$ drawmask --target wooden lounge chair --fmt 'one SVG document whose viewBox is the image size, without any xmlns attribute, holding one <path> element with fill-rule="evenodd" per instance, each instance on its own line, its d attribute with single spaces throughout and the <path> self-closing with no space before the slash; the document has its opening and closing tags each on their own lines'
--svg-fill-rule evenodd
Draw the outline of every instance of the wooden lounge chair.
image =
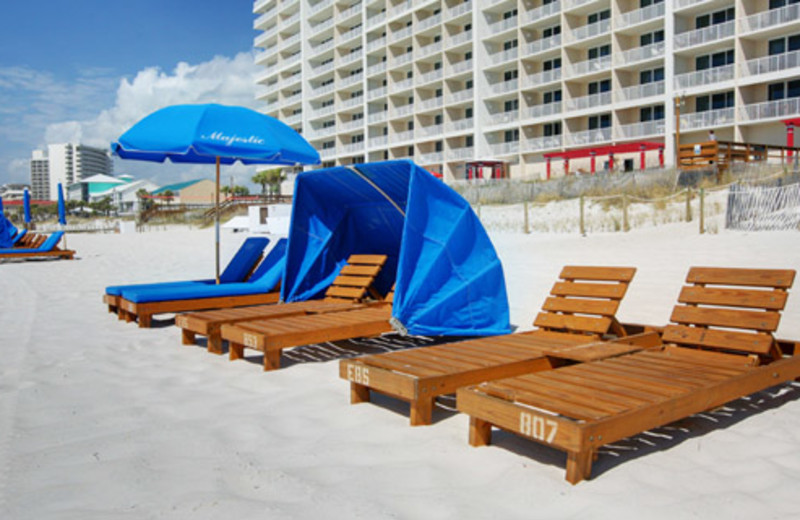
<svg viewBox="0 0 800 520">
<path fill-rule="evenodd" d="M 244 347 L 264 352 L 263 366 L 266 371 L 280 368 L 280 357 L 283 349 L 298 346 L 363 337 L 377 336 L 393 330 L 390 322 L 393 298 L 392 290 L 384 300 L 365 307 L 339 312 L 294 316 L 224 325 L 221 328 L 221 337 L 229 342 L 229 357 L 231 361 L 244 358 Z"/>
<path fill-rule="evenodd" d="M 194 344 L 197 335 L 207 336 L 207 350 L 212 353 L 222 354 L 221 326 L 230 324 L 297 315 L 303 315 L 350 310 L 362 306 L 362 302 L 371 294 L 375 297 L 379 296 L 373 288 L 374 281 L 387 259 L 385 255 L 351 255 L 334 280 L 322 299 L 274 305 L 262 305 L 230 309 L 224 309 L 193 313 L 189 313 L 176 317 L 176 325 L 182 329 L 182 341 L 184 345 Z"/>
<path fill-rule="evenodd" d="M 662 346 L 623 356 L 565 367 L 548 372 L 484 383 L 458 390 L 458 410 L 470 415 L 469 440 L 474 447 L 490 443 L 492 425 L 567 452 L 566 479 L 573 484 L 589 477 L 593 458 L 601 446 L 722 405 L 727 402 L 800 377 L 800 343 L 776 341 L 773 336 L 795 275 L 793 270 L 691 268 L 680 297 L 671 317 L 672 324 L 664 328 Z"/>
<path fill-rule="evenodd" d="M 371 390 L 410 401 L 410 425 L 430 425 L 434 399 L 438 396 L 455 392 L 459 387 L 484 381 L 553 368 L 565 361 L 545 356 L 547 352 L 563 348 L 591 344 L 613 336 L 626 337 L 626 330 L 614 316 L 635 272 L 635 268 L 566 266 L 561 272 L 560 279 L 553 287 L 534 323 L 538 329 L 526 332 L 361 357 L 340 361 L 340 376 L 351 382 L 351 403 L 369 402 Z M 615 355 L 635 349 L 637 344 L 653 344 L 657 339 L 652 334 L 644 337 L 638 335 L 630 339 L 605 348 L 604 355 Z"/>
<path fill-rule="evenodd" d="M 61 249 L 56 246 L 64 235 L 64 231 L 57 231 L 48 236 L 40 235 L 41 240 L 37 238 L 35 242 L 31 242 L 30 244 L 23 247 L 17 247 L 6 249 L 0 249 L 0 259 L 37 258 L 53 258 L 73 259 L 76 251 Z"/>
</svg>

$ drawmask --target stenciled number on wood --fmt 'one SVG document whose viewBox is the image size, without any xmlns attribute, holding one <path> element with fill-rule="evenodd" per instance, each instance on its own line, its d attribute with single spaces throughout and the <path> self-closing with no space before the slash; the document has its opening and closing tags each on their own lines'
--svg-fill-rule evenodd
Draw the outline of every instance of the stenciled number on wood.
<svg viewBox="0 0 800 520">
<path fill-rule="evenodd" d="M 525 412 L 520 412 L 520 433 L 539 441 L 543 441 L 551 444 L 555 438 L 558 428 L 558 422 Z"/>
<path fill-rule="evenodd" d="M 188 319 L 186 317 L 182 316 L 177 316 L 175 319 L 175 323 L 177 327 L 183 328 L 187 328 L 188 323 Z"/>
<path fill-rule="evenodd" d="M 356 365 L 347 365 L 347 379 L 353 382 L 360 384 L 365 385 L 369 384 L 369 368 Z"/>
<path fill-rule="evenodd" d="M 258 343 L 257 336 L 252 334 L 246 333 L 243 336 L 243 343 L 245 347 L 252 348 L 258 348 Z"/>
</svg>

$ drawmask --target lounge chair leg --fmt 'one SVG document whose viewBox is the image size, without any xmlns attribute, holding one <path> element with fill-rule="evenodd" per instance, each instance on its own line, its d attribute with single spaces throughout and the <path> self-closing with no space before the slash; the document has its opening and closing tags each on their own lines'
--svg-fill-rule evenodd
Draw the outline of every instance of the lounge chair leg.
<svg viewBox="0 0 800 520">
<path fill-rule="evenodd" d="M 209 334 L 207 342 L 207 352 L 219 355 L 223 354 L 222 345 L 221 333 L 217 332 Z"/>
<path fill-rule="evenodd" d="M 108 306 L 108 312 L 113 314 L 116 313 L 117 313 L 117 309 L 115 306 L 109 305 Z"/>
<path fill-rule="evenodd" d="M 361 403 L 370 402 L 370 392 L 369 387 L 353 382 L 351 382 L 350 400 L 351 404 L 357 404 Z"/>
<path fill-rule="evenodd" d="M 142 328 L 150 328 L 151 326 L 151 316 L 148 314 L 140 314 L 138 317 L 139 327 Z"/>
<path fill-rule="evenodd" d="M 485 446 L 491 444 L 491 423 L 475 417 L 470 417 L 469 434 L 469 445 L 476 447 Z"/>
<path fill-rule="evenodd" d="M 281 349 L 276 350 L 265 350 L 264 355 L 264 371 L 279 369 L 280 365 Z"/>
<path fill-rule="evenodd" d="M 590 476 L 593 458 L 593 450 L 586 450 L 578 452 L 567 451 L 566 480 L 572 484 L 576 484 Z"/>
<path fill-rule="evenodd" d="M 132 314 L 127 311 L 121 311 L 121 314 L 127 324 L 134 321 L 134 317 Z"/>
<path fill-rule="evenodd" d="M 229 347 L 229 360 L 233 361 L 235 360 L 244 359 L 244 345 L 232 342 L 230 342 Z"/>
<path fill-rule="evenodd" d="M 183 345 L 193 345 L 195 342 L 196 336 L 194 332 L 190 330 L 186 329 L 181 329 L 181 339 Z"/>
<path fill-rule="evenodd" d="M 432 420 L 433 398 L 420 398 L 411 401 L 410 416 L 410 422 L 411 426 L 431 425 Z"/>
</svg>

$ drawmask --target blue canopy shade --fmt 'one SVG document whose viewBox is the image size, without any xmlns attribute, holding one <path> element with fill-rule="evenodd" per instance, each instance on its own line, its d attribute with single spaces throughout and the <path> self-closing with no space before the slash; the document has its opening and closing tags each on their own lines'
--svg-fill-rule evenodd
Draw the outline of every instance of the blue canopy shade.
<svg viewBox="0 0 800 520">
<path fill-rule="evenodd" d="M 0 249 L 4 249 L 12 247 L 14 243 L 14 237 L 17 233 L 17 230 L 13 224 L 7 219 L 2 211 L 0 211 Z M 2 204 L 0 201 L 0 207 Z"/>
<path fill-rule="evenodd" d="M 62 185 L 60 182 L 57 186 L 58 194 L 58 220 L 60 225 L 66 225 L 66 212 L 65 203 Z"/>
<path fill-rule="evenodd" d="M 383 254 L 389 257 L 378 281 L 379 289 L 387 291 L 394 282 L 395 288 L 392 316 L 397 327 L 418 335 L 489 335 L 510 333 L 508 303 L 502 267 L 495 250 L 478 218 L 464 199 L 428 172 L 409 161 L 401 160 L 309 171 L 299 175 L 296 182 L 282 295 L 284 301 L 301 301 L 320 295 L 331 282 L 350 254 Z"/>
<path fill-rule="evenodd" d="M 289 126 L 274 118 L 243 107 L 207 104 L 203 105 L 174 105 L 156 111 L 142 119 L 121 136 L 111 147 L 113 152 L 123 158 L 162 162 L 168 159 L 176 163 L 215 163 L 218 156 L 222 164 L 231 164 L 237 160 L 245 164 L 275 164 L 279 165 L 314 164 L 319 163 L 319 154 L 305 139 Z"/>
<path fill-rule="evenodd" d="M 31 222 L 31 208 L 30 193 L 28 189 L 24 189 L 23 198 L 24 220 L 25 223 L 28 224 Z"/>
</svg>

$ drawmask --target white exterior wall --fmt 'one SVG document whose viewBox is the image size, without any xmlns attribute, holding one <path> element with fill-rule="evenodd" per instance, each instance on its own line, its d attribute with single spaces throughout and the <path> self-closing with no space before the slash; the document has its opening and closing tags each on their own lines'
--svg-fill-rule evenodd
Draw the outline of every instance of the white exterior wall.
<svg viewBox="0 0 800 520">
<path fill-rule="evenodd" d="M 257 63 L 263 67 L 256 79 L 263 111 L 298 129 L 319 150 L 326 165 L 409 157 L 424 167 L 444 173 L 445 179 L 463 178 L 465 160 L 492 159 L 505 161 L 512 178 L 542 178 L 546 172 L 544 153 L 643 141 L 663 144 L 666 165 L 675 164 L 676 96 L 686 99 L 681 111 L 681 143 L 705 141 L 711 128 L 719 139 L 777 145 L 786 144 L 784 119 L 800 116 L 800 98 L 769 102 L 766 89 L 770 83 L 800 79 L 800 50 L 775 58 L 767 57 L 769 40 L 800 34 L 800 4 L 769 11 L 767 0 L 671 0 L 643 7 L 640 0 L 560 0 L 545 5 L 542 0 L 372 0 L 341 2 L 330 0 L 259 0 L 254 3 Z M 696 58 L 733 50 L 734 64 L 696 72 Z M 697 113 L 697 99 L 731 91 L 735 105 Z M 731 8 L 735 10 L 734 20 L 697 30 L 697 17 Z M 641 107 L 663 106 L 664 120 L 641 125 Z M 664 83 L 640 85 L 640 72 L 664 68 Z M 589 131 L 589 118 L 610 115 L 611 127 L 601 131 Z M 609 79 L 611 92 L 588 97 L 589 84 Z M 664 42 L 642 47 L 641 36 L 664 30 Z M 588 61 L 589 50 L 609 44 L 609 58 Z M 561 104 L 543 104 L 545 93 L 561 90 Z M 609 9 L 607 20 L 589 25 L 588 16 Z M 561 27 L 560 40 L 542 37 L 547 27 Z M 570 161 L 570 171 L 590 169 L 588 160 Z M 545 137 L 545 127 L 559 123 L 563 134 Z M 639 168 L 639 153 L 615 156 L 615 165 L 631 157 Z M 658 151 L 647 152 L 647 166 L 658 166 Z M 552 175 L 563 175 L 563 161 L 552 161 Z M 552 59 L 562 60 L 557 73 L 543 68 Z M 609 157 L 597 156 L 598 170 Z M 518 45 L 504 50 L 515 39 Z"/>
</svg>

